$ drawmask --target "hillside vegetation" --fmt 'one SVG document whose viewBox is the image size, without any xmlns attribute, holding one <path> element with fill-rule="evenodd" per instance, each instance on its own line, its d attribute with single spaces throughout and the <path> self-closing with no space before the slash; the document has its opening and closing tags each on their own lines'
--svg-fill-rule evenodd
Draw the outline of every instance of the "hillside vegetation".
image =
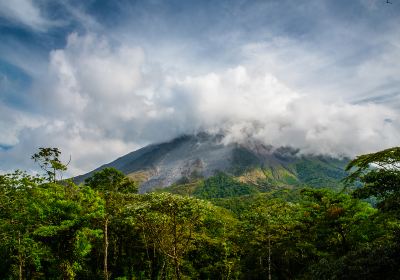
<svg viewBox="0 0 400 280">
<path fill-rule="evenodd" d="M 397 279 L 400 272 L 400 169 L 400 148 L 394 148 L 373 154 L 361 156 L 350 162 L 346 174 L 341 167 L 341 162 L 319 160 L 292 162 L 286 166 L 248 168 L 234 174 L 219 172 L 208 178 L 195 176 L 151 193 L 137 194 L 139 184 L 115 168 L 104 168 L 92 174 L 78 185 L 69 180 L 60 180 L 60 174 L 67 168 L 59 159 L 60 152 L 55 148 L 42 148 L 32 157 L 44 171 L 43 176 L 32 176 L 20 171 L 0 176 L 0 279 L 306 279 Z M 347 180 L 338 183 L 345 175 Z"/>
</svg>

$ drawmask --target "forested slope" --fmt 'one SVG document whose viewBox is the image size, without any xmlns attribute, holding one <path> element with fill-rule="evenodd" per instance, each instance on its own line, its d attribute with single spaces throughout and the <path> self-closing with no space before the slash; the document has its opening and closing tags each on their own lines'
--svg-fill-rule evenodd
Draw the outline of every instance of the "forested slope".
<svg viewBox="0 0 400 280">
<path fill-rule="evenodd" d="M 302 184 L 289 188 L 263 180 L 252 183 L 221 172 L 207 178 L 175 185 L 152 193 L 137 194 L 138 184 L 118 170 L 109 167 L 95 173 L 78 186 L 71 181 L 58 181 L 58 174 L 67 167 L 58 160 L 58 149 L 41 150 L 35 159 L 46 170 L 43 176 L 34 177 L 20 171 L 0 176 L 0 258 L 0 279 L 263 279 L 267 278 L 276 279 L 398 279 L 400 263 L 400 242 L 399 238 L 400 218 L 399 168 L 400 148 L 393 148 L 382 152 L 359 157 L 348 166 L 347 188 L 306 187 Z M 364 200 L 373 197 L 377 202 L 375 207 Z M 383 167 L 371 169 L 371 164 Z"/>
</svg>

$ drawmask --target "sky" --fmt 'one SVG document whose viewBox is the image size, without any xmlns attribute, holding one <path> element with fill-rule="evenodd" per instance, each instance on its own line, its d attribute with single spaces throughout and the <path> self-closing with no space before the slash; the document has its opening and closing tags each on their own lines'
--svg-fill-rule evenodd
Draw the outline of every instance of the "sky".
<svg viewBox="0 0 400 280">
<path fill-rule="evenodd" d="M 276 146 L 292 146 L 306 153 L 350 157 L 399 145 L 400 137 L 400 0 L 370 0 L 262 0 L 258 1 L 230 0 L 150 0 L 146 1 L 64 0 L 0 0 L 0 173 L 8 172 L 15 169 L 36 170 L 30 157 L 40 147 L 59 147 L 66 161 L 71 156 L 68 175 L 72 176 L 84 173 L 127 153 L 151 143 L 167 141 L 181 135 L 202 132 L 225 134 L 224 143 L 245 141 L 248 137 Z"/>
</svg>

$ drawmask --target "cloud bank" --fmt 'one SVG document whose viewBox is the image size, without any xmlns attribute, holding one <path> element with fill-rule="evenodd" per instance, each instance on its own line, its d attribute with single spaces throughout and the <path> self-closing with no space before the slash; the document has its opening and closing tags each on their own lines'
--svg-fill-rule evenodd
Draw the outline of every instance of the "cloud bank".
<svg viewBox="0 0 400 280">
<path fill-rule="evenodd" d="M 177 77 L 163 71 L 150 63 L 141 47 L 112 46 L 106 38 L 93 34 L 81 35 L 74 33 L 68 36 L 65 48 L 52 51 L 50 55 L 48 74 L 35 85 L 30 101 L 40 113 L 40 118 L 19 118 L 17 113 L 5 113 L 14 116 L 21 125 L 15 127 L 2 137 L 3 142 L 17 145 L 13 149 L 1 152 L 4 156 L 18 154 L 18 149 L 33 150 L 39 146 L 57 146 L 73 155 L 71 174 L 78 174 L 95 167 L 101 162 L 130 151 L 146 143 L 165 141 L 182 134 L 196 133 L 201 131 L 222 132 L 226 135 L 225 141 L 244 141 L 248 136 L 275 146 L 292 146 L 300 149 L 305 153 L 353 156 L 357 154 L 396 145 L 399 138 L 399 113 L 389 107 L 372 103 L 352 104 L 341 101 L 328 103 L 297 92 L 283 83 L 266 69 L 252 70 L 248 67 L 240 65 L 217 72 L 206 73 L 202 75 Z M 11 122 L 5 119 L 3 126 Z"/>
</svg>

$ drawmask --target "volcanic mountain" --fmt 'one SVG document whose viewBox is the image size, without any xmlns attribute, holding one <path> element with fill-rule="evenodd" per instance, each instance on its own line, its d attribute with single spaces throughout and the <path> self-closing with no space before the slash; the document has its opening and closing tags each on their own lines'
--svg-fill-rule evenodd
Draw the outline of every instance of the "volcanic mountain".
<svg viewBox="0 0 400 280">
<path fill-rule="evenodd" d="M 305 185 L 316 187 L 332 187 L 337 186 L 339 181 L 346 176 L 344 169 L 349 159 L 337 159 L 325 156 L 307 155 L 302 155 L 299 150 L 287 147 L 274 147 L 250 140 L 240 143 L 223 143 L 223 136 L 201 133 L 196 135 L 185 135 L 164 143 L 149 145 L 119 158 L 88 173 L 75 178 L 76 182 L 81 182 L 86 178 L 90 177 L 93 173 L 107 167 L 113 167 L 121 171 L 128 176 L 140 182 L 140 192 L 147 192 L 157 188 L 162 188 L 177 183 L 187 182 L 213 176 L 217 172 L 222 172 L 236 177 L 242 181 L 257 184 L 260 180 L 271 185 L 288 187 L 292 186 Z"/>
</svg>

